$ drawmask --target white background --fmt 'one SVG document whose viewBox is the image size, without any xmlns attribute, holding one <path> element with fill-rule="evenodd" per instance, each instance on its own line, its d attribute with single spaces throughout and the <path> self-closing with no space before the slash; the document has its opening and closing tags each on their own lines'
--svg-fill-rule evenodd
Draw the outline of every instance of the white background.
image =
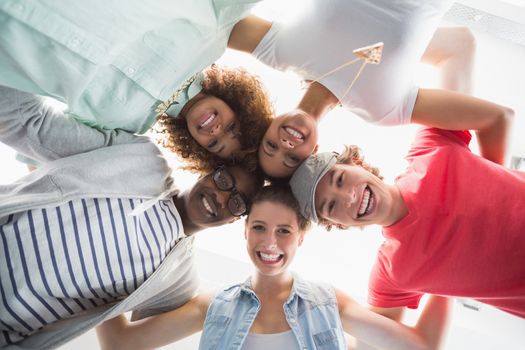
<svg viewBox="0 0 525 350">
<path fill-rule="evenodd" d="M 328 233 L 316 227 L 310 231 L 293 264 L 293 269 L 310 279 L 328 281 L 360 301 L 365 302 L 368 273 L 374 260 L 376 250 L 381 242 L 381 234 L 378 227 L 370 227 L 363 230 L 333 231 Z M 475 32 L 478 42 L 474 95 L 511 107 L 517 112 L 511 142 L 511 155 L 525 156 L 525 47 L 498 39 L 490 34 Z M 403 158 L 414 135 L 415 127 L 409 126 L 384 128 L 368 125 L 342 108 L 336 108 L 322 121 L 320 129 L 320 151 L 340 150 L 343 143 L 351 143 L 360 145 L 369 162 L 380 167 L 387 183 L 391 183 L 396 175 L 402 172 L 405 166 Z M 454 313 L 446 349 L 523 349 L 525 342 L 525 320 L 519 319 L 487 306 L 473 303 L 481 309 L 477 311 L 465 307 L 458 300 L 455 304 Z M 244 279 L 251 271 L 248 257 L 245 251 L 242 221 L 233 224 L 199 233 L 197 237 L 198 255 L 203 287 L 208 288 Z M 268 88 L 277 113 L 292 109 L 301 97 L 300 81 L 294 74 L 273 71 L 246 55 L 228 51 L 217 63 L 234 66 L 240 65 L 259 75 Z M 0 184 L 8 183 L 27 173 L 25 167 L 15 161 L 13 151 L 0 143 Z M 285 2 L 267 0 L 257 7 L 257 13 L 267 17 L 285 19 L 294 15 L 301 1 L 297 0 Z M 93 349 L 97 347 L 94 331 L 90 332 L 66 345 L 62 349 Z M 421 66 L 418 78 L 422 85 L 433 86 L 437 74 L 429 67 Z M 170 345 L 166 349 L 196 349 L 198 342 L 198 335 L 181 342 Z M 175 171 L 176 183 L 184 189 L 195 180 L 195 176 L 181 171 Z M 414 320 L 419 312 L 415 311 L 408 314 L 408 320 Z M 170 156 L 174 168 L 178 166 L 177 160 Z M 522 1 L 512 1 L 522 7 Z"/>
</svg>

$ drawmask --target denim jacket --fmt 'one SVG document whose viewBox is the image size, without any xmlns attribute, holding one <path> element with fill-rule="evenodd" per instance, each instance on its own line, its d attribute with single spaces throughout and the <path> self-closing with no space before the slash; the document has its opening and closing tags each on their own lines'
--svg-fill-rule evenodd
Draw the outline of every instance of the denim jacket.
<svg viewBox="0 0 525 350">
<path fill-rule="evenodd" d="M 305 281 L 294 274 L 294 283 L 289 297 L 283 306 L 286 319 L 292 330 L 301 349 L 326 349 L 346 349 L 346 345 L 334 290 L 331 286 Z M 199 349 L 204 350 L 218 349 L 223 350 L 237 350 L 241 348 L 260 309 L 261 304 L 258 298 L 251 288 L 249 279 L 243 283 L 237 284 L 223 289 L 216 294 L 208 310 L 201 337 Z"/>
</svg>

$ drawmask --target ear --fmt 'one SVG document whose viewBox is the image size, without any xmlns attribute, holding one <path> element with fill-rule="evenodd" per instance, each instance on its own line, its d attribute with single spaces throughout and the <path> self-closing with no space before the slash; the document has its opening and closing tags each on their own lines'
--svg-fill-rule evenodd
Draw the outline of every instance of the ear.
<svg viewBox="0 0 525 350">
<path fill-rule="evenodd" d="M 318 151 L 319 146 L 320 145 L 316 144 L 313 151 L 312 150 L 312 154 L 316 154 Z"/>
<path fill-rule="evenodd" d="M 304 234 L 303 232 L 300 236 L 298 243 L 298 246 L 301 246 L 303 242 L 304 238 Z"/>
<path fill-rule="evenodd" d="M 232 218 L 229 222 L 228 220 L 228 224 L 234 223 L 236 221 L 240 219 L 240 217 L 236 217 Z"/>
</svg>

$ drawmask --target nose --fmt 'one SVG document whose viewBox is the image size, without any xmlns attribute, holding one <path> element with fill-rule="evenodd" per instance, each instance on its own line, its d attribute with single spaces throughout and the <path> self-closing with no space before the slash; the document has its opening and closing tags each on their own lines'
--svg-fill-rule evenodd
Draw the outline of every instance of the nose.
<svg viewBox="0 0 525 350">
<path fill-rule="evenodd" d="M 265 238 L 265 248 L 269 250 L 274 250 L 277 248 L 277 244 L 276 237 L 274 233 L 268 233 Z"/>
<path fill-rule="evenodd" d="M 283 138 L 282 140 L 281 138 L 281 143 L 284 148 L 292 149 L 294 148 L 294 144 L 290 141 Z"/>
<path fill-rule="evenodd" d="M 227 203 L 229 196 L 229 194 L 225 192 L 215 192 L 215 198 L 219 206 L 223 209 L 227 207 Z"/>
<path fill-rule="evenodd" d="M 210 135 L 218 136 L 219 135 L 222 133 L 222 125 L 221 123 L 217 123 L 216 125 L 212 127 L 210 131 Z"/>
<path fill-rule="evenodd" d="M 357 202 L 357 194 L 355 188 L 352 188 L 352 190 L 345 194 L 344 195 L 344 200 L 345 206 L 346 208 L 350 208 L 353 203 Z"/>
</svg>

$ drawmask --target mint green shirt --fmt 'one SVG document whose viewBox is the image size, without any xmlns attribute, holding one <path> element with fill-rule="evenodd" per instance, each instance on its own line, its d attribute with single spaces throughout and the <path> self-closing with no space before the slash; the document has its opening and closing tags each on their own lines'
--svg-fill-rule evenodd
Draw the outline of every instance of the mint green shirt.
<svg viewBox="0 0 525 350">
<path fill-rule="evenodd" d="M 68 104 L 68 113 L 75 118 L 91 126 L 108 129 L 120 128 L 132 132 L 144 133 L 155 121 L 155 107 L 168 98 L 185 80 L 208 66 L 221 56 L 226 47 L 229 35 L 235 23 L 246 16 L 253 5 L 260 0 L 72 0 L 68 1 L 48 0 L 0 0 L 0 84 L 33 93 L 54 97 Z"/>
</svg>

